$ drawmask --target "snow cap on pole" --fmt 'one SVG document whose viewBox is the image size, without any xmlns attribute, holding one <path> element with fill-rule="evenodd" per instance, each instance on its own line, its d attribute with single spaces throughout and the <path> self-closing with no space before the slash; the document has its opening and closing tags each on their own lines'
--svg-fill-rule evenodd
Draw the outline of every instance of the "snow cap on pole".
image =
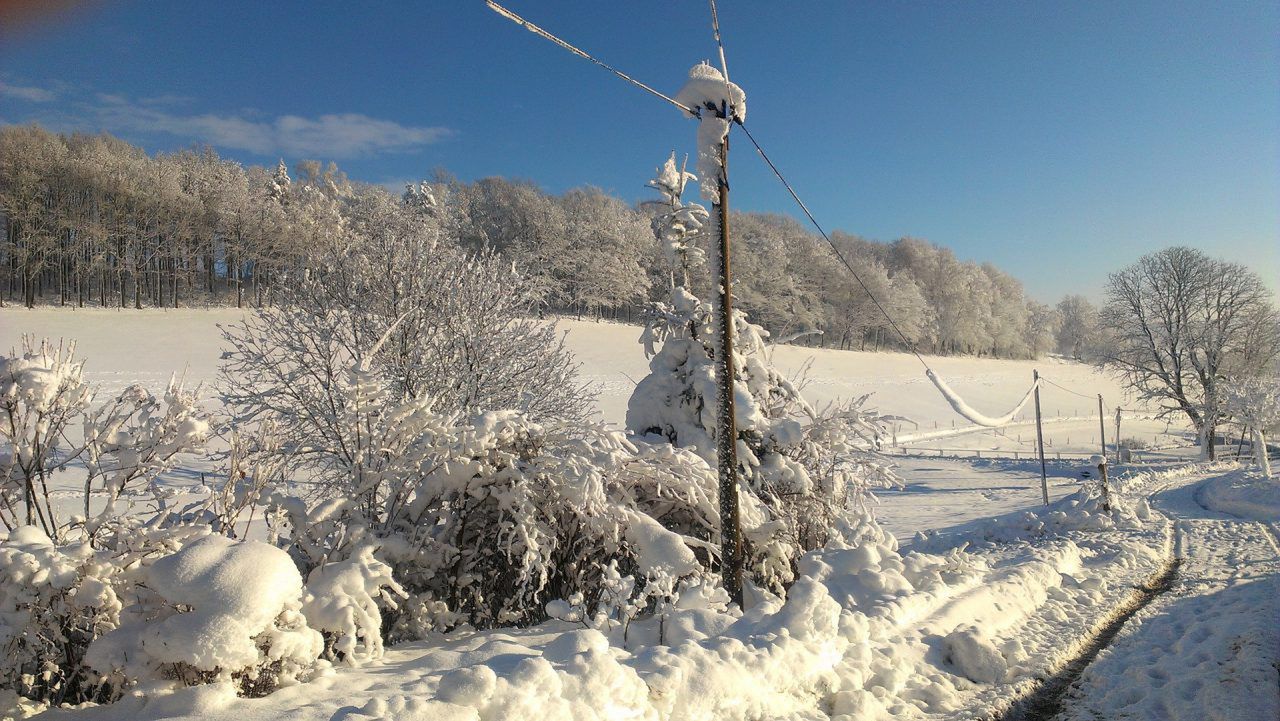
<svg viewBox="0 0 1280 721">
<path fill-rule="evenodd" d="M 678 103 L 701 111 L 699 116 L 685 111 L 686 117 L 699 117 L 697 172 L 701 197 L 708 202 L 717 203 L 722 172 L 721 146 L 728 132 L 731 119 L 745 119 L 746 109 L 745 94 L 739 86 L 725 81 L 722 72 L 704 61 L 693 67 L 689 73 L 689 79 L 676 97 Z"/>
<path fill-rule="evenodd" d="M 738 120 L 745 120 L 746 116 L 745 92 L 736 84 L 728 83 L 719 69 L 703 61 L 693 67 L 689 73 L 689 79 L 676 96 L 676 101 L 688 107 L 699 109 L 709 108 L 718 113 L 722 106 L 727 105 L 730 110 L 729 116 Z M 686 112 L 686 117 L 696 117 Z"/>
</svg>

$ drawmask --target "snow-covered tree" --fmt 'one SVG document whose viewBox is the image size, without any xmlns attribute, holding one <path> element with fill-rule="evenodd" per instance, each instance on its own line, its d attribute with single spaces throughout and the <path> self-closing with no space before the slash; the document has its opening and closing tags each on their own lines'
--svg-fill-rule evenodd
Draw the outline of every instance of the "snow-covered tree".
<svg viewBox="0 0 1280 721">
<path fill-rule="evenodd" d="M 1272 478 L 1266 438 L 1280 432 L 1280 378 L 1273 375 L 1241 379 L 1224 386 L 1224 403 L 1226 411 L 1232 420 L 1251 431 L 1251 442 L 1255 459 L 1264 477 Z"/>
<path fill-rule="evenodd" d="M 696 203 L 686 203 L 683 199 L 684 189 L 690 180 L 696 181 L 697 177 L 685 169 L 687 159 L 678 169 L 674 150 L 655 176 L 648 184 L 662 195 L 662 200 L 650 203 L 659 209 L 652 219 L 651 226 L 663 253 L 670 280 L 670 287 L 689 286 L 691 271 L 705 264 L 705 253 L 697 242 L 703 235 L 709 220 L 705 207 Z"/>
<path fill-rule="evenodd" d="M 1076 359 L 1082 359 L 1092 344 L 1097 343 L 1098 325 L 1098 311 L 1083 295 L 1067 295 L 1056 306 L 1060 319 L 1056 333 L 1057 351 Z"/>
<path fill-rule="evenodd" d="M 1037 358 L 1053 350 L 1061 320 L 1061 314 L 1053 307 L 1033 301 L 1027 301 L 1028 315 L 1026 321 L 1026 326 L 1024 342 L 1030 353 L 1031 357 Z"/>
<path fill-rule="evenodd" d="M 1099 364 L 1119 374 L 1142 400 L 1159 402 L 1167 413 L 1184 414 L 1200 434 L 1202 453 L 1212 460 L 1214 435 L 1223 415 L 1223 382 L 1260 374 L 1280 357 L 1280 322 L 1271 303 L 1271 294 L 1258 274 L 1242 266 L 1210 258 L 1198 250 L 1176 246 L 1142 257 L 1137 263 L 1109 276 L 1107 291 L 1108 301 L 1100 316 L 1105 335 Z"/>
<path fill-rule="evenodd" d="M 597 310 L 641 302 L 647 298 L 649 279 L 641 262 L 651 255 L 649 248 L 653 243 L 653 237 L 642 218 L 623 203 L 595 188 L 570 190 L 560 201 L 567 222 L 566 231 L 568 242 L 565 256 L 559 259 L 557 272 L 560 288 L 560 302 L 563 306 Z"/>
<path fill-rule="evenodd" d="M 287 205 L 292 191 L 293 182 L 289 175 L 287 167 L 283 159 L 280 159 L 271 177 L 268 193 L 272 200 L 282 205 Z"/>
<path fill-rule="evenodd" d="M 777 590 L 791 580 L 795 561 L 803 551 L 824 544 L 835 522 L 869 485 L 888 477 L 864 452 L 877 446 L 881 429 L 876 415 L 853 403 L 827 415 L 815 412 L 794 385 L 770 364 L 765 344 L 768 334 L 735 311 L 735 385 L 741 513 L 751 567 L 757 581 Z M 710 305 L 701 301 L 681 284 L 674 287 L 667 302 L 654 303 L 646 313 L 647 324 L 641 339 L 650 358 L 650 373 L 639 382 L 628 403 L 627 428 L 639 436 L 691 449 L 712 468 L 717 461 L 716 383 L 716 345 Z M 678 249 L 690 233 L 701 229 L 677 211 L 660 217 L 654 228 L 658 239 Z M 662 192 L 669 207 L 680 210 L 680 185 L 670 181 L 675 162 L 669 161 L 650 185 Z M 673 278 L 686 278 L 694 255 L 671 253 Z"/>
<path fill-rule="evenodd" d="M 408 218 L 393 201 L 389 206 L 381 195 L 356 199 L 345 243 L 324 252 L 325 267 L 291 278 L 273 297 L 274 304 L 223 330 L 229 346 L 219 385 L 237 424 L 271 419 L 284 436 L 282 451 L 325 483 L 351 484 L 367 461 L 363 447 L 350 444 L 351 402 L 337 383 L 356 364 L 378 375 L 391 389 L 385 401 L 388 409 L 410 399 L 423 399 L 442 412 L 505 408 L 520 409 L 536 420 L 560 419 L 583 420 L 590 411 L 590 394 L 576 378 L 577 366 L 554 325 L 531 318 L 532 294 L 528 279 L 491 251 L 470 256 L 439 242 L 427 218 Z"/>
</svg>

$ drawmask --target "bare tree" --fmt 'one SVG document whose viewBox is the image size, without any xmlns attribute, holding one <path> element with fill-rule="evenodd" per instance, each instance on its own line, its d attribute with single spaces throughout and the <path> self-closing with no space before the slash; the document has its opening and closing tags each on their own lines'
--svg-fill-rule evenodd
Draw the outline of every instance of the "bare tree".
<svg viewBox="0 0 1280 721">
<path fill-rule="evenodd" d="M 1096 339 L 1098 332 L 1098 311 L 1083 295 L 1067 295 L 1055 306 L 1060 319 L 1056 334 L 1057 352 L 1069 355 L 1076 359 L 1081 359 Z"/>
<path fill-rule="evenodd" d="M 1118 373 L 1143 399 L 1160 403 L 1169 413 L 1183 413 L 1200 434 L 1203 456 L 1212 459 L 1214 432 L 1223 415 L 1221 385 L 1223 381 L 1257 374 L 1277 357 L 1280 347 L 1276 313 L 1269 292 L 1258 275 L 1240 265 L 1214 259 L 1187 247 L 1174 247 L 1145 256 L 1136 263 L 1108 277 L 1107 303 L 1101 314 L 1101 324 L 1106 336 L 1099 363 Z"/>
<path fill-rule="evenodd" d="M 316 268 L 294 274 L 277 287 L 270 304 L 223 331 L 229 346 L 219 388 L 238 422 L 272 420 L 284 434 L 284 452 L 296 454 L 297 462 L 318 473 L 322 480 L 346 477 L 361 465 L 361 453 L 343 440 L 351 410 L 338 382 L 353 364 L 366 364 L 392 391 L 388 407 L 414 399 L 428 399 L 434 410 L 443 413 L 512 409 L 524 411 L 532 420 L 586 421 L 593 398 L 576 378 L 577 366 L 554 325 L 529 317 L 534 295 L 528 278 L 490 250 L 472 256 L 439 241 L 436 223 L 429 210 L 397 203 L 384 193 L 368 192 L 347 198 L 343 236 L 315 254 Z"/>
</svg>

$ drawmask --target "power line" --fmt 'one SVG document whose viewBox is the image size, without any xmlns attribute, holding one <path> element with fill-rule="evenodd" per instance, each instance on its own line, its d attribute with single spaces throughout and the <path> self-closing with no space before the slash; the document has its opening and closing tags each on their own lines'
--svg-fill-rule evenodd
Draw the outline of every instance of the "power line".
<svg viewBox="0 0 1280 721">
<path fill-rule="evenodd" d="M 897 333 L 907 347 L 926 369 L 930 370 L 929 365 L 915 348 L 915 344 L 910 341 L 891 316 L 864 282 L 812 213 L 751 133 L 742 120 L 735 119 L 759 154 L 786 189 L 808 219 L 830 246 L 838 258 L 849 271 L 852 276 Z"/>
<path fill-rule="evenodd" d="M 574 54 L 587 60 L 611 72 L 620 78 L 665 101 L 696 117 L 700 117 L 699 111 L 684 104 L 644 83 L 637 80 L 610 65 L 599 60 L 591 55 L 500 5 L 492 0 L 486 0 L 487 6 L 495 12 L 531 32 L 550 41 Z"/>
<path fill-rule="evenodd" d="M 720 30 L 718 18 L 718 14 L 715 0 L 709 0 L 713 32 L 714 38 L 718 48 L 720 64 L 726 87 L 726 98 L 731 98 L 730 84 L 725 52 Z"/>
<path fill-rule="evenodd" d="M 1091 395 L 1078 392 L 1061 385 L 1043 376 L 1040 377 L 1042 381 L 1061 390 L 1074 395 L 1091 400 L 1095 399 L 1097 395 Z"/>
</svg>

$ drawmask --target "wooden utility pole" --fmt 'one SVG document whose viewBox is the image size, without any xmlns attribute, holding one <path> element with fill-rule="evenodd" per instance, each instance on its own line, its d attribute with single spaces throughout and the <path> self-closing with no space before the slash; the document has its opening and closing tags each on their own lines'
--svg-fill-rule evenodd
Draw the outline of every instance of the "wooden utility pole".
<svg viewBox="0 0 1280 721">
<path fill-rule="evenodd" d="M 1047 489 L 1047 472 L 1044 449 L 1039 381 L 1038 370 L 1033 370 L 1035 411 L 1038 454 L 1041 468 L 1042 488 L 1043 503 L 1048 506 L 1049 500 Z"/>
<path fill-rule="evenodd" d="M 1114 440 L 1117 447 L 1116 450 L 1116 463 L 1118 464 L 1124 462 L 1124 460 L 1121 456 L 1122 451 L 1121 450 L 1120 433 L 1122 418 L 1122 413 L 1123 409 L 1118 407 L 1116 411 Z"/>
<path fill-rule="evenodd" d="M 1103 398 L 1101 394 L 1098 394 L 1098 411 L 1101 452 L 1102 457 L 1106 459 L 1105 420 L 1103 406 Z"/>
<path fill-rule="evenodd" d="M 1100 483 L 1102 507 L 1104 511 L 1110 511 L 1110 503 L 1108 485 L 1108 465 L 1105 454 L 1099 457 L 1100 461 L 1097 467 L 1100 478 Z"/>
<path fill-rule="evenodd" d="M 742 541 L 738 497 L 737 435 L 734 391 L 732 291 L 729 248 L 727 159 L 729 126 L 735 121 L 735 110 L 729 105 L 732 93 L 727 93 L 717 109 L 710 100 L 701 107 L 691 107 L 635 79 L 521 17 L 492 0 L 486 0 L 486 5 L 503 17 L 610 72 L 621 79 L 681 109 L 689 117 L 703 118 L 703 113 L 711 112 L 727 122 L 720 149 L 720 175 L 718 181 L 718 203 L 714 203 L 720 224 L 719 311 L 718 345 L 720 354 L 718 372 L 718 431 L 717 444 L 722 543 L 721 556 L 723 583 L 732 600 L 742 606 L 742 571 L 745 553 Z M 712 3 L 712 17 L 726 90 L 730 88 L 714 3 Z"/>
<path fill-rule="evenodd" d="M 727 181 L 729 140 L 726 132 L 720 147 L 720 176 L 718 180 L 718 202 L 714 204 L 718 214 L 720 238 L 719 250 L 718 327 L 720 351 L 717 388 L 718 424 L 717 448 L 721 527 L 721 555 L 723 583 L 733 602 L 743 607 L 742 575 L 744 555 L 741 533 L 738 493 L 738 475 L 735 394 L 735 370 L 733 362 L 734 333 L 732 309 L 732 281 L 730 263 L 729 213 L 728 208 L 729 186 Z M 720 117 L 728 118 L 727 100 L 719 110 Z"/>
</svg>

